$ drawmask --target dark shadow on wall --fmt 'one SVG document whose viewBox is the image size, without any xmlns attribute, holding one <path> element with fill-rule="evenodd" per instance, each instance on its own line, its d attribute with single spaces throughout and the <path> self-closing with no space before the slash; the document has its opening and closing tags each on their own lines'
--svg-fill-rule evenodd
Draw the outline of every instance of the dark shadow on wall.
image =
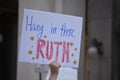
<svg viewBox="0 0 120 80">
<path fill-rule="evenodd" d="M 120 0 L 113 0 L 113 10 L 112 8 L 113 12 L 112 27 L 112 80 L 120 80 Z"/>
<path fill-rule="evenodd" d="M 3 0 L 1 1 L 0 2 L 0 50 L 1 56 L 0 61 L 1 65 L 0 72 L 2 74 L 1 76 L 1 80 L 16 80 L 16 73 L 17 69 L 16 71 L 17 65 L 17 41 L 18 25 L 18 1 L 16 0 L 17 1 L 9 0 Z"/>
</svg>

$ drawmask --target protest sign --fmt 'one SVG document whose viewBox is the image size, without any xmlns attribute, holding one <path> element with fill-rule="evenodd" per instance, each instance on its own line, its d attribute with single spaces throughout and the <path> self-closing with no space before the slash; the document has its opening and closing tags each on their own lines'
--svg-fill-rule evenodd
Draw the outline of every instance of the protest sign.
<svg viewBox="0 0 120 80">
<path fill-rule="evenodd" d="M 79 61 L 80 55 L 81 38 L 82 34 L 82 19 L 83 18 L 74 16 L 66 15 L 55 13 L 41 11 L 26 9 L 24 11 L 23 23 L 22 27 L 22 31 L 20 43 L 19 56 L 19 62 L 35 63 L 44 64 L 48 64 L 53 61 L 57 61 L 63 66 L 78 68 Z"/>
</svg>

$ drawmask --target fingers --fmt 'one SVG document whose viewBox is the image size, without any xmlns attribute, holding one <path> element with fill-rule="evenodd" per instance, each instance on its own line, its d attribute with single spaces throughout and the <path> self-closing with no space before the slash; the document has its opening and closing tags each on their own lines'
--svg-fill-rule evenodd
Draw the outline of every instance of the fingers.
<svg viewBox="0 0 120 80">
<path fill-rule="evenodd" d="M 60 68 L 60 64 L 58 62 L 54 61 L 49 65 L 57 68 Z"/>
</svg>

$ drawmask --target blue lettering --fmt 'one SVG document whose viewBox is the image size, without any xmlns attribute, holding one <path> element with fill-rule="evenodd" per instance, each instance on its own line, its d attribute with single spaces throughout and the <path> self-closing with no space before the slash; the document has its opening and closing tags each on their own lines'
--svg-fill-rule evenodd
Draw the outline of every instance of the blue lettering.
<svg viewBox="0 0 120 80">
<path fill-rule="evenodd" d="M 56 34 L 57 30 L 57 28 L 56 27 L 52 27 L 51 30 L 51 34 Z"/>
<path fill-rule="evenodd" d="M 66 23 L 64 23 L 60 29 L 61 31 L 61 36 L 64 37 L 68 37 L 66 36 L 70 37 L 73 37 L 74 30 L 72 29 L 66 29 Z"/>
<path fill-rule="evenodd" d="M 38 39 L 42 37 L 43 32 L 41 32 L 37 34 L 37 37 Z"/>
<path fill-rule="evenodd" d="M 31 16 L 31 19 L 29 20 L 31 20 L 29 24 L 28 21 L 28 16 L 26 16 L 26 31 L 27 31 L 29 27 L 31 32 L 32 20 L 33 22 L 33 16 Z"/>
<path fill-rule="evenodd" d="M 33 23 L 34 17 L 32 16 L 26 16 L 26 31 L 36 31 L 40 33 L 36 36 L 39 38 L 41 38 L 42 34 L 43 34 L 43 30 L 44 26 L 39 24 Z"/>
</svg>

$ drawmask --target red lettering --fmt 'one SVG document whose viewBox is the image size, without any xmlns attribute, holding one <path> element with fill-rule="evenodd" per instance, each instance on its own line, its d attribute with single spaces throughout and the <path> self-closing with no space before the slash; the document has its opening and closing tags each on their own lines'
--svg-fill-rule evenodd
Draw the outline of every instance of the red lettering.
<svg viewBox="0 0 120 80">
<path fill-rule="evenodd" d="M 49 41 L 47 41 L 46 52 L 46 58 L 49 60 L 51 60 L 53 56 L 53 42 L 50 42 L 50 51 L 49 49 Z M 49 53 L 50 52 L 50 55 Z"/>
<path fill-rule="evenodd" d="M 58 58 L 59 50 L 59 46 L 62 45 L 62 42 L 55 42 L 53 43 L 57 45 L 56 48 L 56 57 L 55 59 L 57 62 Z"/>
<path fill-rule="evenodd" d="M 59 42 L 47 41 L 40 39 L 37 41 L 37 48 L 36 52 L 37 50 L 36 59 L 40 59 L 38 58 L 41 57 L 44 59 L 46 56 L 46 59 L 50 61 L 53 57 L 54 54 L 55 56 L 55 60 L 58 61 L 60 47 L 61 45 L 62 51 L 62 57 L 61 55 L 62 59 L 62 62 L 66 62 L 69 63 L 69 42 Z M 46 53 L 43 52 L 47 51 L 46 52 Z M 54 51 L 55 53 L 56 54 L 53 53 Z"/>
<path fill-rule="evenodd" d="M 36 59 L 40 58 L 39 57 L 39 53 L 42 57 L 43 59 L 44 57 L 44 53 L 43 55 L 42 47 L 46 46 L 45 45 L 45 41 L 41 39 L 40 38 L 37 42 L 37 50 Z"/>
<path fill-rule="evenodd" d="M 63 42 L 63 52 L 62 61 L 63 63 L 65 59 L 64 59 L 66 55 L 66 62 L 69 62 L 69 43 Z"/>
</svg>

